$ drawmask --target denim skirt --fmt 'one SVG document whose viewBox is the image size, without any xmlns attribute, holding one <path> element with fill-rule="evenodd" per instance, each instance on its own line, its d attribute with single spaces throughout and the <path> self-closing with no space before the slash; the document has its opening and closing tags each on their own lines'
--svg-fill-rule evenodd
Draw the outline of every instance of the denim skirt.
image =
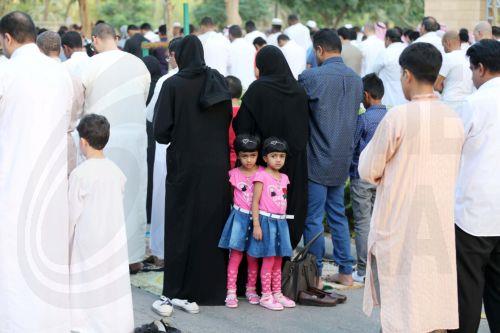
<svg viewBox="0 0 500 333">
<path fill-rule="evenodd" d="M 290 257 L 292 254 L 292 250 L 288 225 L 287 221 L 284 219 L 277 219 L 260 215 L 259 218 L 263 236 L 262 240 L 258 241 L 251 235 L 249 245 L 247 251 L 248 255 L 258 258 L 277 256 L 280 257 Z"/>
<path fill-rule="evenodd" d="M 229 216 L 225 225 L 218 245 L 220 248 L 237 250 L 240 251 L 246 251 L 248 247 L 250 238 L 252 237 L 253 230 L 251 220 L 251 215 L 243 213 L 233 208 Z"/>
</svg>

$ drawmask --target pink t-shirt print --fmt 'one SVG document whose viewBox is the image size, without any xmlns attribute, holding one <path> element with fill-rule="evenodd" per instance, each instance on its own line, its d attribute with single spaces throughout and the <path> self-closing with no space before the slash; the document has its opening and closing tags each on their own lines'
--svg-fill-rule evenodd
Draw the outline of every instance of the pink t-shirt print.
<svg viewBox="0 0 500 333">
<path fill-rule="evenodd" d="M 263 190 L 259 205 L 259 209 L 268 213 L 282 215 L 286 214 L 287 202 L 287 187 L 290 183 L 287 175 L 282 174 L 279 180 L 274 177 L 263 169 L 258 171 L 254 178 L 254 182 L 259 182 L 263 183 Z"/>
<path fill-rule="evenodd" d="M 229 171 L 230 182 L 233 187 L 234 191 L 233 190 L 234 196 L 233 201 L 234 205 L 246 210 L 251 210 L 252 201 L 253 195 L 254 179 L 258 172 L 265 169 L 260 166 L 256 173 L 251 176 L 247 176 L 243 174 L 239 168 L 235 168 Z"/>
</svg>

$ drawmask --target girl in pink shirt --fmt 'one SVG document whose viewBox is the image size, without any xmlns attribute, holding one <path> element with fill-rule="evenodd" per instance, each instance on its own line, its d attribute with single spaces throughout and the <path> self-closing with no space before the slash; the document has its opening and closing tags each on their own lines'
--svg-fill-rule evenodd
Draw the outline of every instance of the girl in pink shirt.
<svg viewBox="0 0 500 333">
<path fill-rule="evenodd" d="M 258 137 L 247 135 L 238 135 L 234 141 L 234 147 L 241 165 L 229 171 L 229 180 L 233 188 L 234 197 L 233 202 L 233 208 L 223 230 L 219 244 L 219 248 L 230 249 L 230 255 L 227 272 L 227 295 L 225 303 L 227 307 L 234 308 L 238 307 L 238 300 L 236 296 L 236 284 L 239 266 L 243 257 L 243 253 L 247 250 L 252 233 L 251 214 L 251 208 L 254 184 L 254 179 L 258 171 L 265 169 L 256 165 L 260 145 L 260 141 Z M 251 304 L 259 304 L 260 299 L 256 292 L 256 284 L 258 272 L 258 263 L 256 258 L 251 256 L 247 255 L 248 269 L 246 292 L 246 297 Z"/>
<path fill-rule="evenodd" d="M 288 148 L 286 141 L 272 137 L 265 140 L 263 146 L 263 158 L 267 165 L 265 169 L 257 171 L 254 180 L 254 190 L 252 204 L 253 232 L 247 252 L 248 256 L 263 258 L 261 273 L 262 294 L 260 305 L 271 310 L 281 310 L 285 307 L 290 308 L 295 306 L 295 302 L 284 296 L 281 291 L 281 275 L 282 257 L 288 257 L 292 256 L 292 250 L 287 220 L 294 217 L 286 215 L 287 201 L 287 187 L 289 183 L 288 176 L 279 172 L 284 165 Z"/>
</svg>

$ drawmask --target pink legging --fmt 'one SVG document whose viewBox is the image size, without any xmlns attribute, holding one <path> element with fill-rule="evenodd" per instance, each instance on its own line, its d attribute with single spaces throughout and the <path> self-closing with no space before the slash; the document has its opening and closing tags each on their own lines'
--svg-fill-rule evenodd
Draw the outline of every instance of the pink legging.
<svg viewBox="0 0 500 333">
<path fill-rule="evenodd" d="M 261 269 L 261 274 L 262 294 L 281 293 L 281 273 L 282 257 L 275 256 L 273 257 L 264 257 Z"/>
<path fill-rule="evenodd" d="M 237 287 L 236 286 L 238 271 L 239 266 L 243 257 L 243 252 L 235 250 L 231 250 L 230 255 L 227 272 L 227 288 L 228 292 L 236 292 Z M 257 258 L 247 255 L 248 268 L 247 279 L 247 283 L 246 285 L 247 291 L 255 291 L 257 279 L 258 269 L 258 263 Z"/>
</svg>

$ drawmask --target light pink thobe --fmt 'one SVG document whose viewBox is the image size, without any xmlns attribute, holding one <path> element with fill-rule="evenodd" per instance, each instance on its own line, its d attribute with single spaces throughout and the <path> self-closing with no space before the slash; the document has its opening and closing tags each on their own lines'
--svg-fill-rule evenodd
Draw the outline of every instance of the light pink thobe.
<svg viewBox="0 0 500 333">
<path fill-rule="evenodd" d="M 391 109 L 381 122 L 372 140 L 360 155 L 359 172 L 362 179 L 378 185 L 368 241 L 368 264 L 363 308 L 366 314 L 370 315 L 374 304 L 381 306 L 381 323 L 383 332 L 429 332 L 434 330 L 458 328 L 458 311 L 454 224 L 454 193 L 464 135 L 463 124 L 455 112 L 432 95 L 425 95 L 415 98 L 409 103 Z M 380 288 L 380 305 L 376 297 L 371 262 L 372 255 L 376 258 L 378 279 Z"/>
</svg>

